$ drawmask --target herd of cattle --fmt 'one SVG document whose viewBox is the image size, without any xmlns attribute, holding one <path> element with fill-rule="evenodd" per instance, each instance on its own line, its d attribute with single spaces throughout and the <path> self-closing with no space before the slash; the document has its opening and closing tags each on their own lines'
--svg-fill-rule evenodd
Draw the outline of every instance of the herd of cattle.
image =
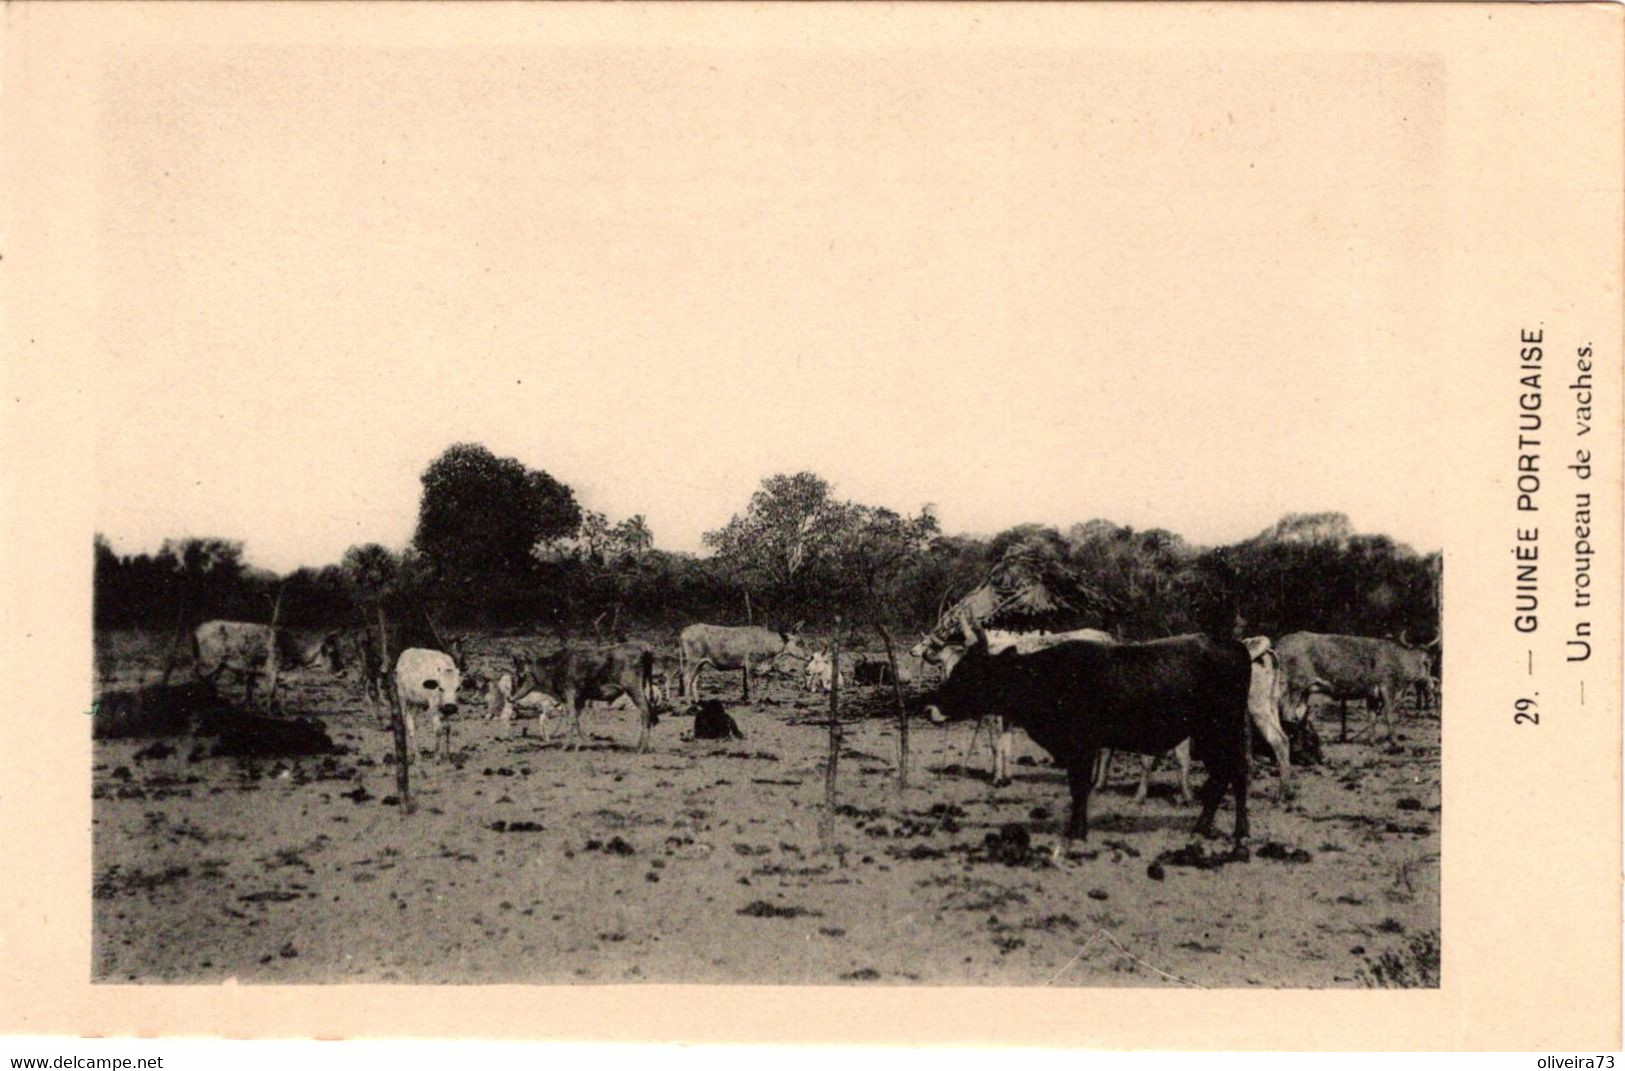
<svg viewBox="0 0 1625 1071">
<path fill-rule="evenodd" d="M 1068 775 L 1072 805 L 1066 837 L 1086 837 L 1088 793 L 1101 785 L 1113 749 L 1142 755 L 1141 800 L 1156 756 L 1173 752 L 1178 760 L 1181 796 L 1189 800 L 1188 770 L 1193 753 L 1208 772 L 1197 829 L 1207 833 L 1226 793 L 1235 799 L 1237 847 L 1248 834 L 1246 807 L 1252 731 L 1260 735 L 1277 759 L 1283 796 L 1291 792 L 1292 770 L 1284 724 L 1305 718 L 1311 695 L 1323 694 L 1344 704 L 1353 699 L 1366 701 L 1371 733 L 1380 721 L 1392 732 L 1392 707 L 1411 689 L 1421 705 L 1438 702 L 1436 652 L 1401 640 L 1296 632 L 1273 642 L 1262 636 L 1239 641 L 1192 634 L 1142 643 L 1120 643 L 1108 633 L 1090 629 L 1055 634 L 985 631 L 966 620 L 947 617 L 909 652 L 940 673 L 940 683 L 922 696 L 923 711 L 935 723 L 977 718 L 991 725 L 994 783 L 1008 783 L 1013 728 L 1023 729 Z M 630 701 L 640 714 L 639 751 L 647 751 L 658 710 L 672 706 L 674 693 L 694 700 L 703 668 L 740 672 L 747 702 L 753 673 L 790 659 L 801 662 L 806 688 L 828 690 L 838 680 L 890 684 L 890 663 L 847 659 L 804 644 L 797 630 L 693 624 L 681 631 L 675 656 L 635 642 L 562 648 L 550 654 L 514 655 L 507 671 L 488 675 L 471 670 L 464 641 L 443 638 L 427 623 L 390 630 L 388 650 L 400 652 L 388 668 L 377 631 L 351 628 L 307 637 L 257 624 L 211 620 L 194 633 L 195 672 L 213 687 L 227 673 L 241 681 L 250 704 L 257 681 L 267 679 L 273 697 L 279 673 L 322 667 L 343 678 L 356 669 L 364 700 L 376 717 L 392 684 L 406 722 L 410 754 L 418 754 L 417 720 L 428 717 L 435 752 L 449 752 L 450 719 L 470 695 L 478 695 L 485 717 L 512 724 L 521 708 L 536 708 L 544 723 L 553 708 L 571 716 L 570 748 L 582 742 L 581 713 L 587 701 Z M 739 734 L 715 700 L 694 706 L 697 737 Z"/>
</svg>

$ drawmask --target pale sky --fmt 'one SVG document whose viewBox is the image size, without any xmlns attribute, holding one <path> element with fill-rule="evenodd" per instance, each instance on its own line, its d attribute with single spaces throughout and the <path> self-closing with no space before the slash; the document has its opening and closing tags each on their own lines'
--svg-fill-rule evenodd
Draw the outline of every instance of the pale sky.
<svg viewBox="0 0 1625 1071">
<path fill-rule="evenodd" d="M 1251 535 L 1290 511 L 1344 510 L 1358 530 L 1387 533 L 1424 551 L 1441 545 L 1435 414 L 1446 385 L 1432 370 L 1437 220 L 1448 194 L 1435 180 L 1446 95 L 1427 55 L 1123 52 L 1104 41 L 1042 47 L 858 47 L 798 38 L 772 50 L 735 43 L 704 49 L 523 45 L 470 51 L 281 48 L 146 52 L 111 59 L 104 74 L 96 524 L 122 552 L 155 547 L 167 535 L 240 538 L 252 563 L 279 570 L 334 561 L 353 542 L 404 545 L 414 526 L 422 468 L 450 442 L 474 441 L 548 471 L 612 518 L 643 512 L 662 548 L 694 551 L 772 473 L 811 469 L 833 482 L 840 496 L 908 511 L 935 502 L 947 531 L 990 533 L 1026 520 L 1064 526 L 1099 516 L 1215 544 Z"/>
</svg>

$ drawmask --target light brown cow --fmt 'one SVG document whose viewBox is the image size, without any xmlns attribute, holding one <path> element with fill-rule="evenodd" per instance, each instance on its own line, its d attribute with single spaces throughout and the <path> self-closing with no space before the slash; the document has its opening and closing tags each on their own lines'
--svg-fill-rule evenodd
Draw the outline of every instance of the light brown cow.
<svg viewBox="0 0 1625 1071">
<path fill-rule="evenodd" d="M 685 696 L 697 700 L 697 684 L 701 669 L 708 664 L 719 670 L 741 670 L 743 675 L 743 699 L 750 701 L 750 680 L 754 666 L 763 662 L 775 662 L 784 657 L 805 659 L 809 656 L 800 643 L 799 625 L 784 633 L 757 626 L 730 627 L 695 623 L 683 629 L 680 635 L 680 649 Z"/>
<path fill-rule="evenodd" d="M 200 625 L 193 634 L 194 673 L 212 688 L 223 673 L 232 673 L 245 687 L 245 703 L 252 704 L 256 678 L 263 676 L 274 680 L 275 673 L 313 668 L 324 663 L 334 673 L 343 671 L 336 632 L 302 636 L 286 629 L 273 630 L 270 625 L 222 620 L 212 620 Z M 277 659 L 272 662 L 273 647 Z"/>
<path fill-rule="evenodd" d="M 523 671 L 511 701 L 516 704 L 534 692 L 540 691 L 560 701 L 572 716 L 573 736 L 567 747 L 572 750 L 584 740 L 580 713 L 588 700 L 614 700 L 626 694 L 641 713 L 641 730 L 637 751 L 648 751 L 651 731 L 658 720 L 650 699 L 653 653 L 647 646 L 637 643 L 625 643 L 606 647 L 586 648 L 567 647 L 547 656 L 533 656 L 515 662 Z"/>
</svg>

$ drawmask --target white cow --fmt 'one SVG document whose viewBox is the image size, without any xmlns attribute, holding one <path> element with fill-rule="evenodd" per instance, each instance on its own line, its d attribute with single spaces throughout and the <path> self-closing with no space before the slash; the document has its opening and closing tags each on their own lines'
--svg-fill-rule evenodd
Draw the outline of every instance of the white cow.
<svg viewBox="0 0 1625 1071">
<path fill-rule="evenodd" d="M 419 709 L 430 713 L 434 737 L 434 751 L 450 756 L 450 728 L 444 718 L 457 713 L 461 674 L 452 657 L 442 652 L 410 647 L 401 653 L 396 664 L 396 687 L 406 725 L 409 755 L 417 755 L 415 715 Z"/>
<path fill-rule="evenodd" d="M 828 650 L 816 651 L 810 658 L 806 666 L 805 687 L 808 692 L 829 692 L 836 677 L 834 663 Z M 839 675 L 840 682 L 843 686 L 849 683 L 850 677 L 843 669 Z"/>
</svg>

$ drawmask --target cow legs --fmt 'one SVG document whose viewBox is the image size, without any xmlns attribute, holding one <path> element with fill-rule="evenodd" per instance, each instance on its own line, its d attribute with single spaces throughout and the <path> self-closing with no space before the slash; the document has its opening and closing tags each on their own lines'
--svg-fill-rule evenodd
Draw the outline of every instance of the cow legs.
<svg viewBox="0 0 1625 1071">
<path fill-rule="evenodd" d="M 1194 831 L 1198 837 L 1207 837 L 1213 835 L 1214 818 L 1225 793 L 1231 789 L 1233 781 L 1233 772 L 1227 765 L 1228 756 L 1218 753 L 1217 749 L 1194 742 L 1197 758 L 1201 760 L 1208 773 L 1205 781 L 1197 794 L 1202 806 Z"/>
<path fill-rule="evenodd" d="M 584 734 L 581 723 L 581 714 L 586 701 L 585 696 L 578 696 L 574 690 L 566 688 L 564 698 L 564 702 L 566 707 L 572 715 L 572 735 L 570 741 L 566 745 L 566 750 L 576 750 L 584 740 Z"/>
<path fill-rule="evenodd" d="M 684 694 L 687 699 L 698 702 L 698 680 L 704 662 L 698 662 L 685 659 L 684 678 Z"/>
<path fill-rule="evenodd" d="M 1154 754 L 1145 754 L 1140 756 L 1141 774 L 1136 793 L 1133 800 L 1134 804 L 1143 804 L 1148 794 L 1149 781 L 1157 763 L 1158 756 Z"/>
<path fill-rule="evenodd" d="M 1074 839 L 1086 842 L 1088 825 L 1087 818 L 1087 805 L 1093 779 L 1090 771 L 1086 768 L 1069 769 L 1069 785 L 1071 796 L 1071 807 L 1063 839 L 1069 843 Z"/>
<path fill-rule="evenodd" d="M 432 726 L 434 734 L 434 753 L 436 757 L 449 761 L 450 757 L 450 744 L 451 728 L 449 723 L 439 711 L 435 711 L 432 716 Z"/>
<path fill-rule="evenodd" d="M 634 700 L 639 710 L 641 727 L 637 751 L 642 754 L 650 749 L 650 738 L 652 726 L 654 722 L 652 707 L 646 699 L 640 702 L 635 695 Z"/>
<path fill-rule="evenodd" d="M 1093 772 L 1091 780 L 1092 788 L 1099 791 L 1105 787 L 1112 754 L 1111 749 L 1103 748 L 1094 752 L 1093 765 Z"/>
<path fill-rule="evenodd" d="M 748 657 L 744 659 L 744 663 L 741 670 L 743 678 L 743 701 L 748 703 L 750 700 L 750 682 L 751 684 L 750 661 Z"/>
<path fill-rule="evenodd" d="M 1191 803 L 1193 799 L 1189 781 L 1191 762 L 1191 741 L 1187 739 L 1176 746 L 1173 752 L 1178 770 L 1178 785 L 1180 798 L 1183 803 L 1187 804 Z"/>
<path fill-rule="evenodd" d="M 1290 759 L 1290 749 L 1288 741 L 1277 720 L 1266 718 L 1254 721 L 1254 727 L 1264 738 L 1276 758 L 1280 776 L 1280 800 L 1290 799 L 1294 792 Z"/>
<path fill-rule="evenodd" d="M 1012 732 L 1002 716 L 993 715 L 989 725 L 993 755 L 992 784 L 996 787 L 1011 784 L 1010 763 L 1012 744 Z"/>
<path fill-rule="evenodd" d="M 1175 758 L 1178 776 L 1178 789 L 1180 800 L 1187 804 L 1193 801 L 1189 778 L 1190 770 L 1190 743 L 1188 739 L 1174 748 L 1171 753 Z M 1150 778 L 1158 763 L 1160 756 L 1156 754 L 1145 754 L 1140 756 L 1141 768 L 1141 776 L 1133 802 L 1142 805 L 1148 796 Z"/>
<path fill-rule="evenodd" d="M 1195 827 L 1195 834 L 1204 837 L 1213 835 L 1213 822 L 1219 805 L 1224 795 L 1229 789 L 1228 779 L 1216 772 L 1210 772 L 1204 784 L 1198 792 L 1198 797 L 1202 804 L 1202 809 Z"/>
<path fill-rule="evenodd" d="M 1233 757 L 1231 785 L 1235 800 L 1236 815 L 1233 837 L 1234 847 L 1240 852 L 1250 832 L 1247 810 L 1250 772 L 1250 740 L 1244 731 L 1237 743 Z"/>
</svg>

